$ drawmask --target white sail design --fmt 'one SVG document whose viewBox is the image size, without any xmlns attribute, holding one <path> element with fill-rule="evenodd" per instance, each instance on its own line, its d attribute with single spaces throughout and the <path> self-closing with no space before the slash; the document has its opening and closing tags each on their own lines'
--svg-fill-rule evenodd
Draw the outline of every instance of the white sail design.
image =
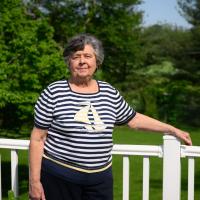
<svg viewBox="0 0 200 200">
<path fill-rule="evenodd" d="M 106 126 L 100 118 L 97 112 L 93 106 L 91 104 L 91 108 L 90 106 L 94 119 L 94 123 L 93 128 L 98 131 L 101 131 L 105 129 L 106 127 Z"/>
<path fill-rule="evenodd" d="M 84 127 L 89 131 L 93 132 L 95 131 L 97 132 L 105 130 L 106 126 L 100 118 L 97 112 L 93 106 L 87 104 L 87 105 L 80 109 L 75 115 L 74 120 L 76 121 L 85 123 Z M 88 117 L 88 114 L 91 110 L 92 112 L 92 114 L 94 119 L 94 123 L 91 122 Z"/>
</svg>

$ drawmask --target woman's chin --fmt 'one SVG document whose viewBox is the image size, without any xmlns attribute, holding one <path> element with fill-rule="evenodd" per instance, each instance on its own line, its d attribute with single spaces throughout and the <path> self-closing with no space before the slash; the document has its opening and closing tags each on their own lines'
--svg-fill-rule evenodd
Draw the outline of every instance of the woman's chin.
<svg viewBox="0 0 200 200">
<path fill-rule="evenodd" d="M 85 80 L 86 81 L 91 79 L 93 77 L 91 75 L 85 74 L 78 74 L 78 75 L 73 78 L 75 79 L 84 81 L 82 80 Z"/>
</svg>

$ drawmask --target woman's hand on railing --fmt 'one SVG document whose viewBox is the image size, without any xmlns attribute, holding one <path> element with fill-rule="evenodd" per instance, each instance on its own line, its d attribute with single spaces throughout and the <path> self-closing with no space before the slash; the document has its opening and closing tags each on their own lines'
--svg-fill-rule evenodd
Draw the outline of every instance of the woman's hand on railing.
<svg viewBox="0 0 200 200">
<path fill-rule="evenodd" d="M 175 127 L 174 135 L 184 142 L 186 145 L 192 145 L 192 141 L 190 137 L 190 134 L 189 133 L 176 128 Z"/>
<path fill-rule="evenodd" d="M 38 181 L 33 183 L 31 182 L 30 181 L 29 188 L 29 199 L 32 200 L 45 200 L 45 196 L 44 192 L 43 187 L 40 181 Z"/>
</svg>

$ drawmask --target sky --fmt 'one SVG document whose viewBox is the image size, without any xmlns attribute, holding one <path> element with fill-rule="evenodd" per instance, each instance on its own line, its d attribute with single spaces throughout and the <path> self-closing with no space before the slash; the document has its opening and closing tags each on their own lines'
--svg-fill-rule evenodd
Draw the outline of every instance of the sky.
<svg viewBox="0 0 200 200">
<path fill-rule="evenodd" d="M 158 23 L 168 23 L 174 25 L 180 26 L 185 28 L 189 28 L 190 26 L 184 18 L 178 13 L 179 8 L 177 4 L 177 0 L 143 0 L 143 2 L 139 7 L 139 9 L 144 11 L 144 19 L 143 17 L 144 25 L 147 26 L 152 25 Z"/>
</svg>

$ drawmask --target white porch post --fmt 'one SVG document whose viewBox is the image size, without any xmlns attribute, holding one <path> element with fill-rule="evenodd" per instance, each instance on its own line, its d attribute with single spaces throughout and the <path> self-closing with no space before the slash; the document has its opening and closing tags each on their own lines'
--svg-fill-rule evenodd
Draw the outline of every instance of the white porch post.
<svg viewBox="0 0 200 200">
<path fill-rule="evenodd" d="M 163 152 L 163 200 L 180 200 L 181 179 L 181 169 L 180 158 L 181 154 L 180 145 L 180 141 L 175 137 L 170 135 L 166 135 L 162 138 L 164 139 Z"/>
</svg>

